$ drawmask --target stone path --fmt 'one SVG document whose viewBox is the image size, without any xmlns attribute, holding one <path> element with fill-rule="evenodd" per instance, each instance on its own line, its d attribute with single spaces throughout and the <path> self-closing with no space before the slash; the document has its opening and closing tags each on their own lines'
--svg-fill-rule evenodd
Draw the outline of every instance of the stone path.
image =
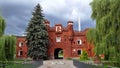
<svg viewBox="0 0 120 68">
<path fill-rule="evenodd" d="M 73 65 L 73 61 L 71 60 L 46 60 L 48 61 L 43 61 L 43 65 L 37 68 L 77 68 Z"/>
</svg>

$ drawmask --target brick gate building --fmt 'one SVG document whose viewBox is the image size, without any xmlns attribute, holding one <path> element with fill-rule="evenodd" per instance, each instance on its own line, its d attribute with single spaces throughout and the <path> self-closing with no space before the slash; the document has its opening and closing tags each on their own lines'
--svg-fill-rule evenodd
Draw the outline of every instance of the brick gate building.
<svg viewBox="0 0 120 68">
<path fill-rule="evenodd" d="M 86 34 L 88 30 L 88 29 L 83 30 L 85 31 L 75 31 L 73 28 L 73 23 L 72 21 L 68 21 L 67 24 L 67 26 L 65 27 L 62 26 L 62 24 L 55 24 L 55 26 L 51 27 L 50 26 L 50 22 L 46 20 L 45 23 L 48 33 L 49 37 L 48 53 L 49 58 L 55 59 L 59 58 L 58 55 L 58 54 L 62 49 L 63 54 L 63 58 L 72 58 L 79 57 L 79 55 L 81 55 L 83 50 L 87 51 L 88 56 L 91 57 L 94 55 L 93 50 L 93 45 L 92 45 L 87 41 Z M 26 58 L 27 56 L 26 57 L 27 52 L 27 48 L 26 43 L 25 36 L 17 36 L 17 46 L 16 50 L 17 48 L 16 52 L 17 50 L 16 57 L 19 58 Z"/>
</svg>

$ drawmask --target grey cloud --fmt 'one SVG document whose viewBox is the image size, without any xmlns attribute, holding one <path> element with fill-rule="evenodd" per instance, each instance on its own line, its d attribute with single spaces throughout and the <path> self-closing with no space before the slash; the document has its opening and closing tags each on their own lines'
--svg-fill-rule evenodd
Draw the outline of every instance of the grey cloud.
<svg viewBox="0 0 120 68">
<path fill-rule="evenodd" d="M 6 25 L 8 25 L 6 27 L 5 34 L 12 34 L 17 35 L 21 35 L 22 33 L 25 29 L 31 16 L 31 13 L 33 13 L 29 10 L 32 10 L 29 6 L 21 4 L 22 5 L 18 4 L 17 5 L 15 4 L 3 4 L 2 7 L 2 14 L 6 21 Z"/>
<path fill-rule="evenodd" d="M 2 9 L 2 15 L 5 19 L 7 24 L 5 32 L 5 34 L 11 34 L 18 35 L 22 35 L 26 28 L 32 15 L 32 11 L 33 11 L 36 4 L 40 2 L 41 5 L 43 9 L 43 13 L 44 13 L 46 19 L 47 19 L 51 22 L 51 26 L 53 26 L 57 23 L 60 23 L 65 26 L 67 25 L 67 21 L 69 20 L 71 19 L 69 19 L 73 10 L 73 9 L 77 8 L 77 12 L 82 13 L 80 14 L 84 16 L 81 20 L 81 25 L 83 31 L 86 28 L 91 27 L 95 27 L 95 24 L 91 22 L 93 22 L 90 17 L 91 13 L 90 15 L 91 11 L 90 6 L 86 5 L 84 5 L 82 1 L 82 3 L 77 3 L 77 5 L 73 3 L 69 2 L 71 1 L 64 0 L 67 2 L 63 3 L 65 2 L 58 3 L 61 1 L 64 1 L 62 0 L 61 0 L 57 2 L 57 0 L 52 0 L 51 4 L 50 2 L 49 4 L 49 0 L 39 0 L 41 1 L 37 0 L 33 1 L 33 0 L 32 1 L 28 0 L 5 0 L 7 1 L 2 0 L 1 2 L 0 0 L 0 12 Z M 74 29 L 77 30 L 77 18 L 74 22 Z M 78 1 L 80 0 L 76 0 Z"/>
</svg>

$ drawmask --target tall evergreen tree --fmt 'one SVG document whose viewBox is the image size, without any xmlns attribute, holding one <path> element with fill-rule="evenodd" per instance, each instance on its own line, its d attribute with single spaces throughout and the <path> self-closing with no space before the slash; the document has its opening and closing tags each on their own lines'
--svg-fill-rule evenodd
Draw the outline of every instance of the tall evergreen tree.
<svg viewBox="0 0 120 68">
<path fill-rule="evenodd" d="M 96 20 L 96 26 L 95 30 L 94 28 L 95 32 L 91 31 L 89 31 L 88 36 L 89 36 L 89 40 L 91 40 L 92 39 L 95 46 L 95 51 L 97 55 L 102 54 L 106 55 L 105 56 L 105 60 L 111 60 L 115 58 L 119 58 L 118 59 L 116 59 L 120 61 L 120 57 L 119 59 L 120 53 L 120 3 L 119 5 L 120 1 L 120 0 L 92 0 L 94 1 L 90 4 L 92 8 L 93 14 L 92 12 L 92 16 L 93 20 Z M 89 34 L 92 34 L 93 32 L 95 37 L 94 38 L 90 38 L 90 36 L 93 37 L 93 36 Z"/>
<path fill-rule="evenodd" d="M 26 30 L 27 36 L 26 36 L 28 48 L 28 52 L 27 55 L 35 60 L 47 58 L 47 51 L 48 39 L 48 35 L 44 22 L 44 16 L 43 16 L 41 7 L 38 3 L 37 6 L 35 8 L 34 12 L 31 14 L 33 15 L 30 21 Z"/>
</svg>

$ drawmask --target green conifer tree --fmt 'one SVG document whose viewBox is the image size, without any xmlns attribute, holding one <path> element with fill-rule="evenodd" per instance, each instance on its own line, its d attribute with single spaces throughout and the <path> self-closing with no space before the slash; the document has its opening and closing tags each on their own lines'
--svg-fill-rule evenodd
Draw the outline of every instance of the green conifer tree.
<svg viewBox="0 0 120 68">
<path fill-rule="evenodd" d="M 27 55 L 33 59 L 36 60 L 43 59 L 47 58 L 47 51 L 48 39 L 48 35 L 44 22 L 44 16 L 43 16 L 41 7 L 38 3 L 37 6 L 35 8 L 34 12 L 31 14 L 33 15 L 30 21 L 26 30 L 27 36 L 26 37 L 27 41 L 28 51 Z"/>
</svg>

